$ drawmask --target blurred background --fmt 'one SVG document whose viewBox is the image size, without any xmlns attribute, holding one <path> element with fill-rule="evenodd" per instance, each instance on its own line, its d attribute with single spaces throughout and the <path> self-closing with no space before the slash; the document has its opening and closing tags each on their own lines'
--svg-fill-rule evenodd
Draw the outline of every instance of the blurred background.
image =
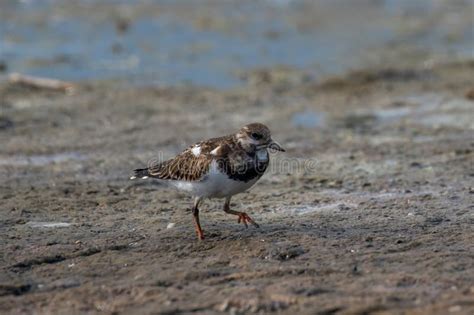
<svg viewBox="0 0 474 315">
<path fill-rule="evenodd" d="M 110 0 L 97 1 L 89 0 L 70 1 L 46 0 L 3 0 L 0 9 L 0 70 L 24 73 L 73 81 L 90 80 L 119 80 L 141 85 L 192 85 L 219 88 L 230 88 L 242 83 L 248 71 L 256 68 L 283 65 L 305 70 L 307 74 L 315 78 L 342 73 L 350 69 L 389 64 L 408 65 L 421 63 L 427 66 L 442 59 L 473 57 L 473 2 L 469 0 L 358 0 L 354 1 L 330 0 L 313 1 L 297 0 L 224 1 L 202 0 L 189 1 L 143 0 L 134 1 Z"/>
<path fill-rule="evenodd" d="M 473 314 L 474 300 L 474 200 L 474 0 L 237 0 L 233 1 L 113 0 L 0 0 L 0 314 L 301 314 Z M 207 239 L 197 243 L 190 210 L 192 199 L 155 180 L 128 180 L 133 169 L 144 167 L 151 161 L 170 158 L 196 141 L 232 133 L 254 120 L 266 124 L 287 152 L 271 155 L 271 166 L 253 189 L 232 198 L 232 209 L 247 212 L 262 228 L 243 228 L 222 211 L 222 199 L 203 202 L 200 217 Z"/>
</svg>

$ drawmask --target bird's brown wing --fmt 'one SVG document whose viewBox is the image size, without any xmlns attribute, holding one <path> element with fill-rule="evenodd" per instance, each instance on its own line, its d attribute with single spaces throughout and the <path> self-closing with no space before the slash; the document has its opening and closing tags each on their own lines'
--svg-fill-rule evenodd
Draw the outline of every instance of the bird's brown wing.
<svg viewBox="0 0 474 315">
<path fill-rule="evenodd" d="M 215 138 L 197 143 L 191 146 L 175 157 L 171 159 L 152 166 L 147 169 L 149 177 L 152 177 L 167 180 L 174 180 L 197 181 L 201 180 L 208 172 L 213 158 L 216 158 L 216 153 L 215 149 L 232 139 L 230 135 L 225 137 Z M 196 148 L 199 148 L 199 154 L 195 154 L 192 149 L 197 150 Z"/>
</svg>

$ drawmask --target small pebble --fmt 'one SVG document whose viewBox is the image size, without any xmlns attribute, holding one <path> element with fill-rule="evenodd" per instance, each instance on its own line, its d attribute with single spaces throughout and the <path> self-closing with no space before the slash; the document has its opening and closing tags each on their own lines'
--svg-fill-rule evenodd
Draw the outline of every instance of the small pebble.
<svg viewBox="0 0 474 315">
<path fill-rule="evenodd" d="M 174 228 L 173 227 L 177 224 L 174 223 L 168 223 L 167 228 L 168 229 Z"/>
</svg>

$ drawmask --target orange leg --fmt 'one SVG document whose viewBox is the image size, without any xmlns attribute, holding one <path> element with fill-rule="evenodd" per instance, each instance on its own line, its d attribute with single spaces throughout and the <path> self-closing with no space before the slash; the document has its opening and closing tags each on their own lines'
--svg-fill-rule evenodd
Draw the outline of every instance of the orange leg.
<svg viewBox="0 0 474 315">
<path fill-rule="evenodd" d="M 199 211 L 198 207 L 199 203 L 201 200 L 200 198 L 196 198 L 193 206 L 192 211 L 194 219 L 195 227 L 199 241 L 204 239 L 204 235 L 200 225 L 199 215 Z"/>
<path fill-rule="evenodd" d="M 225 199 L 224 210 L 225 212 L 230 214 L 237 215 L 238 217 L 238 223 L 242 223 L 241 222 L 246 226 L 244 227 L 248 228 L 248 224 L 246 223 L 250 223 L 253 225 L 258 228 L 260 226 L 254 221 L 244 212 L 235 211 L 230 209 L 230 197 Z"/>
</svg>

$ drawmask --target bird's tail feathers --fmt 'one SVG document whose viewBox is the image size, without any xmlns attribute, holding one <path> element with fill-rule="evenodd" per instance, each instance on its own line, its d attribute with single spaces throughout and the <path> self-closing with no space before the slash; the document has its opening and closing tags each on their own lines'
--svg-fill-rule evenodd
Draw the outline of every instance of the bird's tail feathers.
<svg viewBox="0 0 474 315">
<path fill-rule="evenodd" d="M 129 179 L 134 179 L 138 178 L 145 179 L 149 177 L 150 176 L 149 169 L 150 168 L 145 168 L 141 169 L 135 169 L 134 171 L 134 175 Z"/>
</svg>

